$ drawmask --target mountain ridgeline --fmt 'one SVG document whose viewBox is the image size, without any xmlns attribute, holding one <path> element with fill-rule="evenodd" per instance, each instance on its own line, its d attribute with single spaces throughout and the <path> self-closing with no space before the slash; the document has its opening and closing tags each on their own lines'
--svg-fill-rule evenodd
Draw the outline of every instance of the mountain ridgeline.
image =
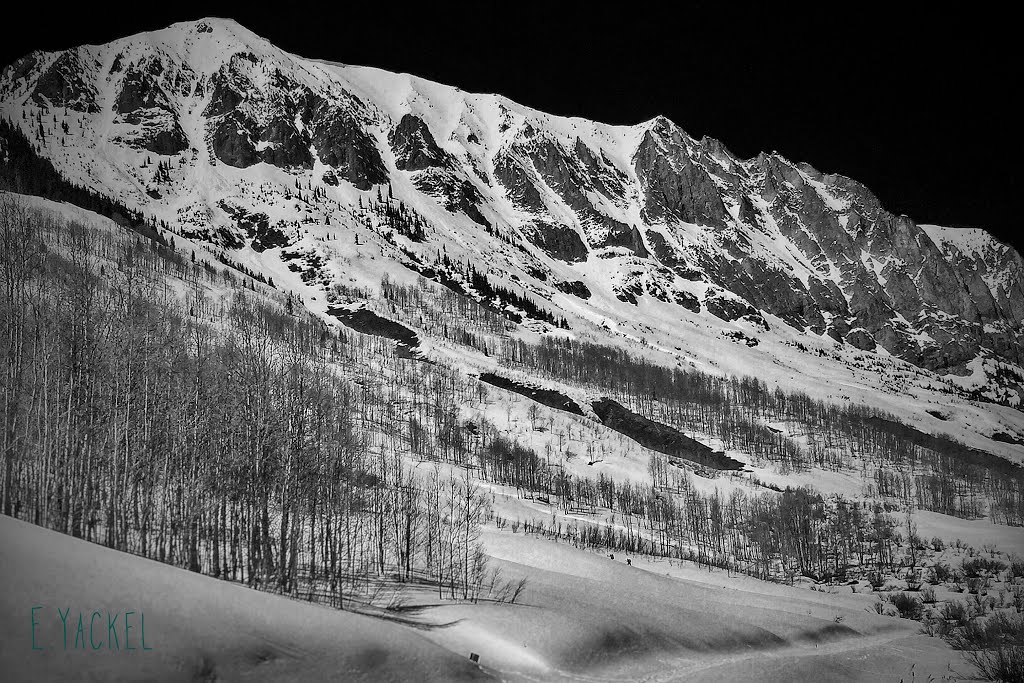
<svg viewBox="0 0 1024 683">
<path fill-rule="evenodd" d="M 1018 253 L 979 231 L 930 230 L 886 210 L 868 188 L 855 181 L 768 153 L 741 160 L 711 137 L 697 140 L 663 116 L 628 128 L 551 116 L 496 96 L 472 94 L 407 75 L 303 59 L 282 51 L 230 20 L 207 19 L 94 46 L 28 54 L 4 70 L 0 83 L 3 112 L 68 179 L 216 243 L 235 247 L 259 241 L 251 225 L 238 224 L 224 205 L 273 205 L 271 178 L 294 175 L 302 208 L 279 207 L 278 223 L 324 220 L 341 222 L 359 194 L 388 187 L 388 197 L 419 213 L 428 247 L 463 244 L 477 234 L 516 247 L 491 265 L 520 276 L 540 296 L 602 291 L 631 306 L 655 300 L 695 313 L 764 329 L 779 323 L 867 351 L 883 350 L 925 369 L 966 374 L 966 365 L 980 356 L 1016 366 L 1024 363 L 1024 263 Z"/>
</svg>

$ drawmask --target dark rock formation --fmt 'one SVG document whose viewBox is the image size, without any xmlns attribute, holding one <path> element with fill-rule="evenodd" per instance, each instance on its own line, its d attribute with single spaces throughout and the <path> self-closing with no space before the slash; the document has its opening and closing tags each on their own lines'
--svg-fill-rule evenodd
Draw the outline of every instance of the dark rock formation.
<svg viewBox="0 0 1024 683">
<path fill-rule="evenodd" d="M 411 114 L 405 114 L 389 137 L 389 142 L 395 155 L 396 167 L 400 170 L 417 171 L 433 167 L 441 167 L 448 163 L 449 156 L 438 147 L 434 138 L 423 120 Z"/>
<path fill-rule="evenodd" d="M 638 229 L 606 217 L 603 222 L 608 228 L 607 235 L 604 239 L 595 243 L 594 247 L 624 247 L 640 258 L 647 258 L 649 254 Z"/>
<path fill-rule="evenodd" d="M 114 105 L 114 110 L 123 115 L 127 115 L 142 109 L 158 108 L 167 110 L 171 108 L 168 98 L 159 85 L 159 78 L 163 70 L 162 62 L 158 59 L 151 59 L 137 65 L 133 65 L 128 68 L 121 83 L 121 87 Z"/>
<path fill-rule="evenodd" d="M 845 337 L 845 341 L 856 348 L 867 351 L 874 351 L 876 344 L 874 339 L 867 331 L 862 328 L 857 328 L 848 332 Z"/>
<path fill-rule="evenodd" d="M 254 251 L 262 252 L 269 248 L 286 246 L 290 243 L 287 237 L 279 226 L 271 226 L 267 215 L 261 212 L 251 213 L 244 208 L 222 201 L 217 205 L 231 216 L 240 232 L 247 235 L 251 240 L 250 245 Z"/>
<path fill-rule="evenodd" d="M 705 306 L 710 313 L 723 320 L 730 322 L 737 320 L 745 316 L 753 316 L 758 314 L 752 306 L 741 300 L 709 293 L 705 299 Z"/>
<path fill-rule="evenodd" d="M 541 198 L 540 194 L 521 160 L 507 153 L 501 153 L 496 157 L 494 174 L 501 185 L 505 188 L 507 196 L 515 208 L 524 211 L 539 213 L 545 212 L 546 208 Z"/>
<path fill-rule="evenodd" d="M 232 78 L 232 72 L 230 66 L 216 72 L 211 76 L 208 87 L 212 90 L 209 102 L 203 113 L 208 119 L 232 112 L 241 105 L 245 98 L 246 79 L 236 76 Z"/>
<path fill-rule="evenodd" d="M 698 281 L 703 279 L 703 273 L 689 264 L 683 254 L 672 246 L 664 235 L 654 230 L 646 230 L 647 241 L 651 246 L 657 259 L 664 265 L 670 268 L 674 273 L 687 280 Z"/>
<path fill-rule="evenodd" d="M 448 169 L 440 169 L 432 167 L 419 172 L 414 175 L 413 181 L 418 190 L 440 199 L 446 210 L 453 213 L 463 213 L 477 224 L 487 226 L 488 222 L 479 209 L 482 199 L 476 187 L 468 180 L 460 177 Z"/>
<path fill-rule="evenodd" d="M 644 191 L 644 218 L 653 221 L 675 220 L 710 226 L 724 226 L 727 213 L 716 185 L 707 172 L 692 162 L 685 148 L 687 141 L 683 133 L 666 119 L 661 119 L 644 137 L 634 156 L 635 169 Z"/>
<path fill-rule="evenodd" d="M 621 301 L 634 305 L 638 305 L 638 297 L 645 295 L 645 290 L 642 282 L 635 273 L 629 273 L 622 282 L 617 285 L 613 286 L 613 294 Z"/>
<path fill-rule="evenodd" d="M 689 310 L 694 313 L 700 313 L 701 309 L 700 299 L 693 294 L 688 292 L 675 290 L 674 295 L 674 302 L 679 305 Z"/>
<path fill-rule="evenodd" d="M 592 294 L 588 287 L 581 281 L 578 280 L 573 282 L 561 281 L 556 282 L 554 286 L 561 292 L 586 300 L 590 298 Z"/>
<path fill-rule="evenodd" d="M 586 260 L 589 252 L 587 247 L 576 230 L 570 226 L 539 221 L 522 226 L 521 230 L 528 240 L 553 258 L 570 263 Z"/>
<path fill-rule="evenodd" d="M 244 54 L 235 54 L 227 65 L 213 75 L 210 82 L 212 93 L 204 114 L 209 120 L 210 142 L 217 158 L 225 164 L 242 168 L 261 162 L 285 168 L 292 167 L 311 168 L 313 162 L 310 150 L 311 139 L 309 133 L 297 125 L 296 120 L 305 112 L 307 92 L 282 76 L 276 75 L 274 89 L 263 93 L 253 85 L 247 73 L 250 57 Z"/>
<path fill-rule="evenodd" d="M 86 79 L 86 69 L 83 56 L 79 50 L 70 50 L 63 53 L 50 64 L 37 80 L 31 99 L 36 104 L 42 106 L 58 106 L 81 112 L 94 113 L 100 111 L 96 102 L 97 89 Z"/>
<path fill-rule="evenodd" d="M 272 74 L 271 85 L 265 90 L 256 87 L 249 75 L 254 57 L 245 53 L 238 53 L 209 79 L 210 99 L 204 113 L 210 123 L 210 140 L 215 156 L 224 163 L 238 167 L 245 167 L 262 162 L 285 168 L 293 167 L 312 168 L 313 159 L 310 147 L 314 144 L 321 161 L 359 189 L 367 190 L 374 185 L 387 182 L 387 175 L 374 139 L 351 111 L 359 104 L 354 98 L 347 104 L 331 104 L 277 70 Z"/>
<path fill-rule="evenodd" d="M 398 346 L 410 350 L 419 346 L 420 341 L 417 332 L 395 321 L 382 317 L 367 309 L 350 310 L 341 308 L 330 308 L 328 313 L 350 328 L 360 333 L 383 337 L 394 340 Z"/>
<path fill-rule="evenodd" d="M 695 440 L 688 437 L 674 428 L 654 421 L 631 411 L 612 399 L 603 398 L 592 403 L 593 410 L 604 425 L 627 436 L 645 447 L 675 458 L 679 458 L 709 468 L 719 470 L 743 470 L 742 463 L 727 456 L 722 452 L 717 452 Z"/>
<path fill-rule="evenodd" d="M 210 141 L 217 159 L 228 165 L 240 168 L 246 168 L 258 162 L 258 156 L 255 143 L 252 138 L 251 123 L 238 112 L 233 111 L 220 117 L 216 122 L 210 135 Z"/>
<path fill-rule="evenodd" d="M 117 120 L 136 126 L 136 132 L 122 137 L 122 141 L 132 146 L 143 148 L 158 154 L 167 155 L 178 154 L 189 146 L 187 137 L 180 124 L 170 99 L 161 84 L 161 77 L 165 75 L 164 63 L 158 58 L 148 58 L 124 68 L 124 75 L 113 108 L 119 116 Z"/>
<path fill-rule="evenodd" d="M 599 173 L 593 177 L 587 173 L 588 163 L 596 168 L 597 160 L 581 142 L 577 141 L 576 149 L 584 148 L 584 162 L 580 161 L 558 143 L 544 135 L 528 130 L 525 134 L 525 139 L 517 143 L 517 148 L 524 157 L 529 159 L 545 183 L 575 212 L 587 234 L 590 245 L 595 248 L 612 247 L 625 247 L 641 258 L 645 258 L 649 255 L 637 230 L 609 216 L 596 207 L 587 195 L 588 191 L 608 193 L 609 189 Z"/>
<path fill-rule="evenodd" d="M 482 373 L 479 377 L 480 381 L 527 397 L 549 407 L 582 416 L 584 413 L 576 402 L 564 394 L 555 390 L 541 388 L 520 383 L 512 379 L 491 373 Z"/>
<path fill-rule="evenodd" d="M 339 175 L 360 190 L 369 190 L 372 186 L 386 183 L 389 178 L 374 139 L 352 115 L 336 106 L 324 102 L 316 106 L 312 113 L 312 141 L 322 162 L 335 168 Z"/>
</svg>

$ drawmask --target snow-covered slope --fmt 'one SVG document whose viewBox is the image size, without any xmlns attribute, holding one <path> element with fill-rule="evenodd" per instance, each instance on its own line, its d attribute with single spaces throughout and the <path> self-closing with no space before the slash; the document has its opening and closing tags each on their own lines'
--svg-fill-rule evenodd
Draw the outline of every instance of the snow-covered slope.
<svg viewBox="0 0 1024 683">
<path fill-rule="evenodd" d="M 406 597 L 418 607 L 411 618 L 386 620 L 291 600 L 100 546 L 0 515 L 0 562 L 5 569 L 5 589 L 0 595 L 0 622 L 6 636 L 0 644 L 0 664 L 13 680 L 213 680 L 302 681 L 314 680 L 429 681 L 496 680 L 514 681 L 633 680 L 642 672 L 650 676 L 686 675 L 688 679 L 781 681 L 820 677 L 825 670 L 833 681 L 894 680 L 911 672 L 940 675 L 948 664 L 962 666 L 963 659 L 937 639 L 917 634 L 917 624 L 869 613 L 874 596 L 818 593 L 787 586 L 774 586 L 743 577 L 637 558 L 633 566 L 546 539 L 489 531 L 486 547 L 510 576 L 528 578 L 529 588 L 520 604 L 440 602 L 429 587 L 408 587 Z M 69 619 L 66 645 L 61 616 Z M 469 661 L 469 652 L 479 655 L 480 666 Z M 80 614 L 84 628 L 75 631 Z"/>
<path fill-rule="evenodd" d="M 8 678 L 16 680 L 149 680 L 153 681 L 206 680 L 300 681 L 336 679 L 340 674 L 351 680 L 397 680 L 409 677 L 424 681 L 493 680 L 462 653 L 453 653 L 428 641 L 418 629 L 350 612 L 333 610 L 250 589 L 101 546 L 0 515 L 0 555 L 6 586 L 0 598 L 0 623 L 6 636 L 0 646 L 0 661 Z"/>
<path fill-rule="evenodd" d="M 494 95 L 472 94 L 410 75 L 300 58 L 280 50 L 230 19 L 204 19 L 95 46 L 25 56 L 0 75 L 0 107 L 64 176 L 165 222 L 171 231 L 227 249 L 233 258 L 298 293 L 315 312 L 379 287 L 383 275 L 404 283 L 422 276 L 445 282 L 522 320 L 519 335 L 562 334 L 628 346 L 657 362 L 757 377 L 834 400 L 871 401 L 906 418 L 1009 456 L 1017 447 L 988 440 L 993 432 L 1022 433 L 1020 412 L 964 401 L 968 396 L 1020 406 L 1023 376 L 1024 265 L 1019 254 L 979 233 L 969 238 L 888 213 L 864 185 L 770 154 L 739 160 L 717 139 L 695 139 L 663 116 L 629 127 L 548 115 Z M 923 410 L 935 402 L 953 405 L 947 420 L 932 420 Z M 474 279 L 467 264 L 507 293 L 490 292 Z"/>
</svg>

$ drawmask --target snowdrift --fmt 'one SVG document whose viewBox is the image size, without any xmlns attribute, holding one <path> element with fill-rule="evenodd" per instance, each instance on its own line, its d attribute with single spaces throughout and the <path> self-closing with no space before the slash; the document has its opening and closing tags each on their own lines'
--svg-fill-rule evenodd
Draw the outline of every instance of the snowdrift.
<svg viewBox="0 0 1024 683">
<path fill-rule="evenodd" d="M 328 609 L 249 589 L 95 545 L 6 517 L 0 517 L 0 560 L 5 586 L 0 595 L 0 670 L 9 681 L 84 680 L 212 681 L 219 680 L 315 681 L 320 680 L 419 681 L 479 680 L 489 677 L 464 655 L 458 656 L 435 645 L 412 628 L 356 614 Z M 108 621 L 115 612 L 120 616 L 118 650 L 108 631 Z M 86 642 L 76 649 L 74 638 L 79 613 L 84 616 Z M 124 614 L 133 610 L 129 642 L 123 638 Z M 44 608 L 36 611 L 35 643 L 44 650 L 32 650 L 32 609 L 36 605 Z M 141 649 L 138 614 L 144 616 L 146 650 Z M 68 616 L 68 642 L 65 650 L 63 627 L 57 609 Z M 91 634 L 89 626 L 94 610 L 101 613 Z"/>
</svg>

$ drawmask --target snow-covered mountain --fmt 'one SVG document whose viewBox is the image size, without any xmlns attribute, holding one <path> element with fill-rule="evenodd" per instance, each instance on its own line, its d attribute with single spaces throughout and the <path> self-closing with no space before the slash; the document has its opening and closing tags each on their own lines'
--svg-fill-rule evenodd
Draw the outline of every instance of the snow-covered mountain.
<svg viewBox="0 0 1024 683">
<path fill-rule="evenodd" d="M 637 344 L 664 359 L 820 388 L 820 393 L 890 389 L 924 403 L 957 391 L 1019 407 L 1024 389 L 1024 260 L 983 231 L 920 226 L 908 217 L 893 215 L 861 183 L 768 153 L 741 160 L 714 138 L 696 140 L 664 116 L 628 127 L 544 114 L 497 95 L 473 94 L 406 74 L 306 59 L 284 52 L 230 19 L 204 19 L 95 46 L 28 54 L 0 76 L 1 108 L 64 176 L 152 216 L 169 230 L 232 251 L 232 258 L 298 292 L 318 312 L 360 288 L 379 289 L 381 278 L 431 277 L 504 309 L 524 323 L 524 334 L 567 334 Z M 477 286 L 466 263 L 514 298 Z"/>
</svg>

